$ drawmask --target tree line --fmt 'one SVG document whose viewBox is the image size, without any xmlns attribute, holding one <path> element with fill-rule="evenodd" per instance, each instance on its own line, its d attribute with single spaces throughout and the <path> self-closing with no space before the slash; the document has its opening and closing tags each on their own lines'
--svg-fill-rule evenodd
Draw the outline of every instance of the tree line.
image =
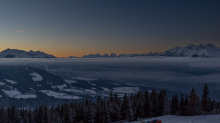
<svg viewBox="0 0 220 123">
<path fill-rule="evenodd" d="M 38 107 L 33 110 L 22 108 L 23 109 L 18 109 L 14 106 L 7 108 L 1 107 L 0 112 L 0 123 L 76 123 L 80 122 L 87 123 L 105 123 L 119 121 L 119 120 L 134 121 L 138 118 L 145 118 L 161 116 L 166 115 L 173 115 L 188 116 L 206 114 L 211 114 L 214 108 L 220 110 L 220 102 L 213 101 L 209 96 L 209 90 L 206 84 L 203 89 L 203 94 L 201 100 L 194 89 L 192 89 L 189 95 L 184 95 L 182 94 L 180 98 L 174 94 L 170 100 L 168 100 L 165 90 L 155 91 L 154 89 L 150 92 L 146 90 L 144 93 L 139 92 L 136 94 L 129 96 L 125 93 L 122 99 L 115 94 L 110 93 L 109 100 L 103 100 L 102 98 L 98 98 L 94 103 L 90 100 L 86 100 L 82 102 L 76 103 L 78 102 L 67 104 L 59 105 L 55 107 L 44 104 Z"/>
</svg>

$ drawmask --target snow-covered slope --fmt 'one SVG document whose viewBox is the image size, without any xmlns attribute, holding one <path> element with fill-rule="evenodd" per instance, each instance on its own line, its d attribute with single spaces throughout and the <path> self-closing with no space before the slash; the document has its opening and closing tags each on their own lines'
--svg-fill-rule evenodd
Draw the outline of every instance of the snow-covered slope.
<svg viewBox="0 0 220 123">
<path fill-rule="evenodd" d="M 219 123 L 220 119 L 220 115 L 208 115 L 192 116 L 182 116 L 166 115 L 168 116 L 163 116 L 154 118 L 152 119 L 157 119 L 162 121 L 162 123 Z M 127 123 L 140 123 L 140 121 L 135 121 L 133 122 L 124 122 Z M 149 119 L 150 120 L 145 119 L 147 120 L 142 120 L 147 123 L 147 121 L 151 120 Z"/>
<path fill-rule="evenodd" d="M 31 50 L 28 52 L 23 50 L 11 49 L 7 49 L 0 52 L 0 58 L 55 58 L 55 56 L 47 54 L 43 52 L 37 51 L 36 52 Z"/>
<path fill-rule="evenodd" d="M 63 72 L 66 76 L 64 69 L 62 71 L 58 71 L 62 69 L 55 70 L 51 69 L 44 70 L 29 66 L 0 66 L 0 105 L 4 105 L 6 107 L 16 105 L 16 107 L 35 107 L 46 103 L 49 105 L 53 105 L 83 100 L 87 99 L 96 100 L 97 97 L 108 98 L 110 93 L 114 93 L 118 94 L 118 97 L 123 97 L 124 93 L 131 94 L 136 93 L 141 90 L 146 90 L 144 87 L 131 86 L 113 81 L 107 80 L 101 80 L 94 78 L 82 77 L 84 76 L 68 77 L 62 76 Z M 61 76 L 57 74 L 60 72 Z"/>
</svg>

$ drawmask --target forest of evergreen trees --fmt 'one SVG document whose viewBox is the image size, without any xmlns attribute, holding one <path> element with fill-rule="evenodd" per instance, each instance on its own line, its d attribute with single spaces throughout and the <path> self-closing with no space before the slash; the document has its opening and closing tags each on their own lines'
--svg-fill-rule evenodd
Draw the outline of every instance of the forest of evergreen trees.
<svg viewBox="0 0 220 123">
<path fill-rule="evenodd" d="M 165 115 L 177 115 L 186 116 L 206 114 L 211 114 L 213 109 L 220 109 L 220 102 L 216 102 L 210 99 L 209 94 L 209 90 L 206 84 L 203 89 L 203 94 L 201 100 L 194 89 L 192 89 L 189 95 L 184 95 L 182 94 L 180 98 L 176 95 L 173 95 L 171 100 L 168 100 L 166 93 L 164 90 L 157 92 L 153 89 L 150 94 L 147 90 L 145 93 L 138 92 L 137 94 L 128 96 L 125 93 L 123 99 L 117 97 L 117 93 L 113 95 L 111 92 L 109 99 L 107 101 L 97 97 L 97 101 L 93 102 L 88 100 L 78 103 L 74 103 L 59 105 L 56 107 L 45 105 L 43 105 L 33 110 L 21 109 L 16 109 L 15 106 L 6 109 L 3 107 L 1 107 L 0 112 L 0 123 L 75 123 L 79 122 L 88 123 L 105 123 L 117 121 L 122 120 L 133 121 L 138 119 L 136 118 L 144 118 L 155 117 Z"/>
</svg>

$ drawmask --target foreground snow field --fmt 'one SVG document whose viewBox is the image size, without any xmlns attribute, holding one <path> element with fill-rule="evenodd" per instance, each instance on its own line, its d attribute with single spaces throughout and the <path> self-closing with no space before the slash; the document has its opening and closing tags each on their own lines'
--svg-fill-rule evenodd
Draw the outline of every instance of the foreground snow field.
<svg viewBox="0 0 220 123">
<path fill-rule="evenodd" d="M 156 119 L 160 119 L 162 122 L 163 123 L 220 123 L 220 115 L 208 115 L 192 116 L 180 116 L 168 115 L 166 116 L 156 117 Z M 133 121 L 135 122 L 131 122 L 134 123 L 141 123 L 141 121 Z M 146 121 L 148 120 L 144 120 L 142 121 Z M 124 123 L 128 123 L 130 122 L 126 122 Z"/>
</svg>

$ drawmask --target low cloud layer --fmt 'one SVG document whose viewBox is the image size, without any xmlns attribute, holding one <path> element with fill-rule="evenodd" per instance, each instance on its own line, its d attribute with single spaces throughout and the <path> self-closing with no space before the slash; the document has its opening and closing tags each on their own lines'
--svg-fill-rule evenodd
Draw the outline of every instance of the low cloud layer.
<svg viewBox="0 0 220 123">
<path fill-rule="evenodd" d="M 49 68 L 50 69 L 57 69 L 62 68 L 64 73 L 68 68 L 68 72 L 71 71 L 71 75 L 75 77 L 78 76 L 83 76 L 93 78 L 105 79 L 114 80 L 144 80 L 148 81 L 151 80 L 159 82 L 187 82 L 210 83 L 220 83 L 220 59 L 199 58 L 195 59 L 191 58 L 155 58 L 150 57 L 146 58 L 114 58 L 88 59 L 84 58 L 68 59 L 12 59 L 0 59 L 0 65 L 29 65 L 39 67 L 43 69 Z"/>
</svg>

